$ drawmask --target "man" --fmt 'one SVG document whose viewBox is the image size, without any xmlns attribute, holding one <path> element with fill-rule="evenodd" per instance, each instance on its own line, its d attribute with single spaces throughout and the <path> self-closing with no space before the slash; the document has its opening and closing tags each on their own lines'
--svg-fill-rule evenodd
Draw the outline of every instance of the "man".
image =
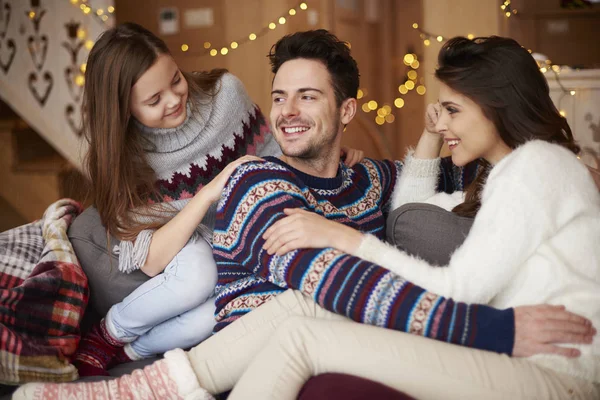
<svg viewBox="0 0 600 400">
<path fill-rule="evenodd" d="M 429 293 L 380 267 L 330 248 L 298 250 L 279 256 L 263 250 L 265 231 L 284 216 L 284 208 L 305 208 L 351 227 L 383 237 L 385 219 L 391 194 L 402 168 L 399 162 L 365 160 L 351 169 L 340 163 L 340 144 L 343 128 L 354 118 L 359 80 L 358 69 L 345 44 L 325 30 L 298 33 L 282 38 L 270 54 L 273 73 L 271 122 L 275 137 L 283 152 L 281 159 L 268 158 L 266 162 L 250 162 L 239 167 L 231 177 L 219 202 L 214 237 L 214 254 L 218 267 L 216 334 L 187 353 L 177 350 L 166 353 L 165 359 L 118 381 L 69 385 L 26 385 L 13 398 L 93 398 L 99 395 L 108 398 L 143 390 L 147 398 L 165 398 L 167 393 L 179 397 L 209 398 L 202 388 L 213 394 L 230 390 L 259 351 L 267 345 L 278 325 L 290 317 L 305 316 L 334 321 L 351 319 L 360 322 L 403 331 L 465 346 L 502 353 L 523 356 L 546 352 L 574 356 L 573 350 L 553 345 L 558 342 L 584 343 L 594 331 L 587 320 L 553 306 L 534 306 L 505 310 L 496 310 L 483 305 L 466 305 Z M 461 182 L 447 179 L 444 191 L 460 187 Z M 454 175 L 446 169 L 445 175 L 450 179 Z M 435 154 L 423 154 L 425 158 L 434 158 Z M 438 140 L 425 135 L 423 140 Z"/>
</svg>

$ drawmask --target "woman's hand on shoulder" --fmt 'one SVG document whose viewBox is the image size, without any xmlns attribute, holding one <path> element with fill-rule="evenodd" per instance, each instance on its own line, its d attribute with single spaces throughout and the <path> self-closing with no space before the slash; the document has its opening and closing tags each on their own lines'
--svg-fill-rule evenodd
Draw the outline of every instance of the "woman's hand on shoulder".
<svg viewBox="0 0 600 400">
<path fill-rule="evenodd" d="M 251 155 L 246 155 L 235 160 L 228 164 L 213 180 L 203 187 L 197 195 L 206 196 L 211 203 L 218 201 L 232 173 L 242 164 L 253 161 L 263 161 L 263 159 L 259 157 Z"/>
<path fill-rule="evenodd" d="M 349 254 L 358 248 L 362 240 L 362 233 L 352 228 L 325 218 L 315 213 L 300 209 L 283 209 L 286 216 L 268 228 L 263 237 L 266 241 L 262 248 L 271 254 L 283 255 L 290 251 L 305 248 L 327 248 L 332 247 Z"/>
</svg>

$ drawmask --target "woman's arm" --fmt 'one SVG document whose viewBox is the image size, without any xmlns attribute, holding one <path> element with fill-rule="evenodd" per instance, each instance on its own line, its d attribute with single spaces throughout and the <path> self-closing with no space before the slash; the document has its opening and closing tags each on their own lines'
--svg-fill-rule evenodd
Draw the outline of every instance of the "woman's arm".
<svg viewBox="0 0 600 400">
<path fill-rule="evenodd" d="M 162 272 L 167 265 L 184 246 L 204 217 L 210 206 L 219 199 L 222 191 L 231 173 L 240 165 L 248 161 L 261 160 L 254 156 L 244 156 L 232 162 L 226 167 L 209 183 L 200 190 L 179 213 L 152 235 L 147 257 L 141 269 L 145 274 L 152 277 Z"/>
<path fill-rule="evenodd" d="M 416 202 L 421 202 L 435 194 L 439 174 L 440 162 L 439 154 L 442 144 L 442 136 L 435 131 L 435 126 L 439 112 L 439 105 L 429 104 L 427 110 L 425 118 L 425 128 L 414 151 L 407 153 L 401 174 L 395 187 L 392 195 L 391 210 L 395 209 L 407 203 Z"/>
<path fill-rule="evenodd" d="M 364 236 L 361 245 L 351 253 L 356 256 L 380 265 L 416 284 L 443 296 L 448 296 L 460 301 L 486 304 L 504 287 L 545 238 L 550 223 L 540 203 L 527 187 L 505 179 L 505 184 L 497 186 L 488 192 L 484 202 L 463 245 L 453 254 L 447 267 L 434 266 L 416 257 L 411 256 L 370 236 Z"/>
</svg>

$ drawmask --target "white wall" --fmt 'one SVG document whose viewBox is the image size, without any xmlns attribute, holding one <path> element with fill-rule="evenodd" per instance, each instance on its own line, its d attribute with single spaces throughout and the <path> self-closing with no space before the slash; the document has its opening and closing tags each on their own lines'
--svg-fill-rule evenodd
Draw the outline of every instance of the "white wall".
<svg viewBox="0 0 600 400">
<path fill-rule="evenodd" d="M 94 40 L 115 18 L 111 16 L 108 20 L 107 25 L 90 13 L 85 15 L 78 5 L 73 5 L 70 0 L 0 0 L 0 97 L 32 127 L 70 161 L 76 166 L 80 166 L 80 160 L 82 141 L 75 131 L 80 128 L 81 87 L 74 84 L 75 76 L 80 73 L 79 66 L 85 62 L 89 51 L 84 45 L 77 53 L 73 74 L 66 76 L 66 69 L 72 65 L 72 58 L 66 46 L 75 47 L 89 39 Z M 74 23 L 87 32 L 86 39 L 69 39 L 66 23 Z M 96 9 L 101 8 L 107 13 L 107 7 L 113 4 L 113 0 L 94 0 L 91 5 Z M 70 104 L 73 109 L 70 125 L 66 110 Z M 40 102 L 36 97 L 36 92 L 38 98 L 42 98 L 48 93 L 45 102 Z M 36 14 L 31 18 L 27 15 L 32 11 Z M 71 79 L 71 90 L 66 79 Z"/>
</svg>

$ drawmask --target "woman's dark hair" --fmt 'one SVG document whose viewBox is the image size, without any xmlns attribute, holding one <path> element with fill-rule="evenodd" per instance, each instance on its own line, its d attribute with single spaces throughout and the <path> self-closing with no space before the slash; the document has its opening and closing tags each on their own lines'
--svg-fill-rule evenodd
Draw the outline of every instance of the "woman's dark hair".
<svg viewBox="0 0 600 400">
<path fill-rule="evenodd" d="M 493 123 L 501 138 L 512 149 L 528 141 L 536 139 L 558 144 L 563 146 L 577 154 L 580 150 L 575 142 L 570 128 L 565 118 L 561 116 L 550 98 L 548 84 L 531 54 L 513 39 L 494 36 L 476 38 L 472 40 L 462 37 L 455 37 L 444 44 L 438 56 L 438 67 L 435 74 L 438 79 L 453 90 L 469 98 L 481 108 L 484 115 Z M 475 216 L 480 207 L 480 193 L 490 170 L 489 164 L 484 160 L 480 160 L 481 167 L 477 177 L 467 189 L 465 201 L 453 210 L 457 214 L 465 216 Z"/>
<path fill-rule="evenodd" d="M 293 33 L 283 37 L 272 47 L 268 56 L 270 61 L 272 73 L 276 74 L 281 66 L 288 61 L 296 59 L 308 59 L 321 61 L 326 67 L 331 77 L 338 108 L 347 98 L 356 98 L 359 86 L 359 70 L 356 62 L 350 54 L 350 50 L 346 43 L 339 40 L 336 36 L 324 29 Z"/>
</svg>

